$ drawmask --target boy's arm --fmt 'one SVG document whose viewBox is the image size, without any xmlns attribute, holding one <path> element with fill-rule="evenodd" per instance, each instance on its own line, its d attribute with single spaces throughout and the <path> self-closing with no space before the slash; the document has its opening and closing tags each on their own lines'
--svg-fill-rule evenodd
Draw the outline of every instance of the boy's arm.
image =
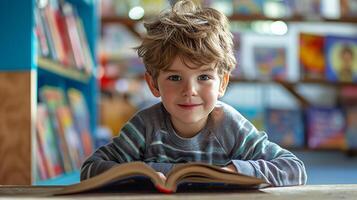
<svg viewBox="0 0 357 200">
<path fill-rule="evenodd" d="M 120 132 L 119 136 L 113 138 L 111 142 L 97 149 L 83 164 L 81 168 L 81 172 L 80 179 L 84 180 L 97 175 L 105 171 L 118 164 L 128 162 L 141 160 L 145 147 L 144 126 L 141 126 L 141 123 L 138 117 L 134 117 L 131 121 L 126 124 L 125 125 Z"/>
<path fill-rule="evenodd" d="M 305 168 L 303 162 L 290 152 L 282 148 L 278 145 L 269 141 L 267 137 L 266 133 L 257 131 L 255 127 L 248 122 L 247 121 L 248 126 L 240 130 L 243 130 L 236 143 L 232 153 L 232 160 L 231 164 L 233 164 L 239 173 L 257 177 L 265 180 L 272 185 L 275 186 L 301 185 L 306 183 L 307 178 Z"/>
</svg>

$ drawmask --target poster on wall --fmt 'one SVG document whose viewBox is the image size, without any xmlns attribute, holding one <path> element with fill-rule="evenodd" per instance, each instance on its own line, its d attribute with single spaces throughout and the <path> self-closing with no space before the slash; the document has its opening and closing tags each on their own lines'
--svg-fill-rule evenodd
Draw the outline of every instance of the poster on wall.
<svg viewBox="0 0 357 200">
<path fill-rule="evenodd" d="M 325 53 L 326 57 L 326 76 L 329 81 L 338 82 L 357 82 L 357 38 L 337 36 L 327 36 L 326 39 Z"/>
</svg>

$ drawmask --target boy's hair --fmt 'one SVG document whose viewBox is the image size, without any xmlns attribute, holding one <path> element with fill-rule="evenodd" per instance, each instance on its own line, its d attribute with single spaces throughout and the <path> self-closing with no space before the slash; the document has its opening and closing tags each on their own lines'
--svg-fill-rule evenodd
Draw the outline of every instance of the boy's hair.
<svg viewBox="0 0 357 200">
<path fill-rule="evenodd" d="M 179 0 L 174 4 L 172 8 L 161 13 L 154 20 L 143 23 L 147 30 L 147 34 L 143 39 L 142 44 L 137 49 L 138 56 L 142 58 L 148 73 L 156 80 L 160 71 L 169 68 L 176 56 L 179 56 L 185 64 L 189 61 L 198 66 L 206 65 L 214 63 L 217 68 L 220 75 L 226 74 L 231 72 L 235 66 L 236 62 L 233 51 L 233 46 L 232 35 L 229 30 L 227 17 L 217 10 L 210 8 L 202 8 L 189 0 Z"/>
</svg>

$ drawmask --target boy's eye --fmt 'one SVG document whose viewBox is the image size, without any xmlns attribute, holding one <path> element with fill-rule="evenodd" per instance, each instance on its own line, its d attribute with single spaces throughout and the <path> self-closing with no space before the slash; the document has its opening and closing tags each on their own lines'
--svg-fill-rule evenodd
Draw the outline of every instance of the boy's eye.
<svg viewBox="0 0 357 200">
<path fill-rule="evenodd" d="M 175 81 L 180 81 L 181 79 L 181 77 L 177 75 L 172 75 L 168 77 L 168 80 Z"/>
<path fill-rule="evenodd" d="M 210 78 L 210 76 L 206 75 L 200 75 L 198 78 L 198 80 L 209 80 Z"/>
</svg>

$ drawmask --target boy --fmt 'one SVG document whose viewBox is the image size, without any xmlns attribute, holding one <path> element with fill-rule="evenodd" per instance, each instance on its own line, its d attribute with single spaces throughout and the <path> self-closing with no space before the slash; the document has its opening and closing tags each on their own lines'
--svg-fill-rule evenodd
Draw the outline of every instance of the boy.
<svg viewBox="0 0 357 200">
<path fill-rule="evenodd" d="M 202 162 L 216 165 L 228 170 L 265 179 L 269 183 L 274 186 L 299 185 L 306 183 L 306 174 L 304 164 L 290 152 L 267 140 L 265 132 L 258 132 L 255 127 L 238 112 L 228 105 L 218 100 L 225 92 L 229 79 L 229 75 L 236 63 L 232 48 L 232 36 L 228 29 L 228 22 L 226 17 L 214 9 L 197 7 L 190 1 L 183 0 L 176 3 L 171 10 L 160 14 L 158 19 L 145 24 L 147 35 L 143 40 L 142 45 L 137 48 L 139 56 L 143 58 L 147 71 L 145 78 L 150 89 L 154 96 L 161 97 L 161 103 L 152 106 L 137 113 L 122 129 L 119 136 L 114 138 L 111 143 L 101 147 L 90 157 L 84 163 L 81 170 L 81 180 L 86 179 L 96 175 L 118 164 L 133 161 L 143 161 L 153 168 L 164 178 L 166 173 L 177 163 L 194 162 Z"/>
</svg>

